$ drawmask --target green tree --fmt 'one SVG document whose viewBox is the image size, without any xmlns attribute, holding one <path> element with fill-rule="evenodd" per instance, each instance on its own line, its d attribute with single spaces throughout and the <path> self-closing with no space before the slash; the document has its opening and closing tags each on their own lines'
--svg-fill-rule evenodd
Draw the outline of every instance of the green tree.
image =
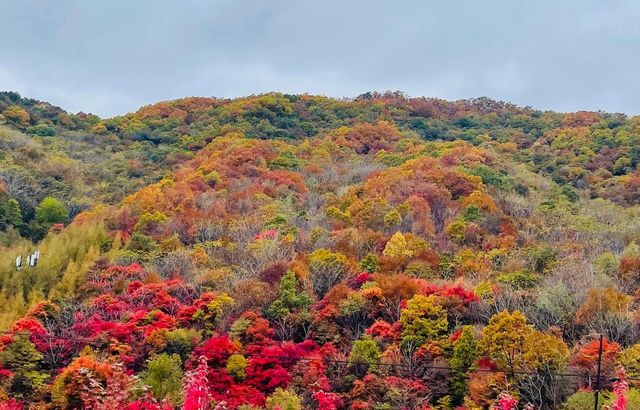
<svg viewBox="0 0 640 410">
<path fill-rule="evenodd" d="M 302 404 L 301 400 L 294 392 L 280 388 L 277 388 L 274 392 L 266 401 L 266 410 L 302 410 Z"/>
<path fill-rule="evenodd" d="M 23 221 L 21 212 L 19 204 L 17 200 L 13 199 L 8 199 L 4 200 L 0 200 L 0 229 L 3 230 L 10 226 L 19 227 L 21 226 Z"/>
<path fill-rule="evenodd" d="M 349 357 L 349 361 L 354 363 L 358 367 L 363 367 L 364 371 L 371 371 L 375 369 L 380 359 L 380 351 L 375 341 L 369 336 L 365 336 L 364 338 L 354 342 Z"/>
<path fill-rule="evenodd" d="M 401 345 L 405 348 L 414 349 L 419 347 L 428 341 L 436 339 L 445 334 L 448 328 L 447 312 L 439 302 L 438 297 L 434 295 L 426 296 L 420 295 L 416 295 L 407 301 L 407 307 L 401 312 L 400 321 L 403 326 Z"/>
<path fill-rule="evenodd" d="M 44 226 L 49 227 L 55 224 L 67 222 L 69 216 L 66 207 L 57 199 L 49 196 L 44 198 L 36 208 L 35 213 L 35 218 L 38 223 Z"/>
<path fill-rule="evenodd" d="M 47 378 L 46 374 L 39 371 L 42 362 L 43 356 L 36 348 L 34 344 L 25 337 L 18 337 L 3 351 L 0 357 L 4 367 L 12 371 L 14 375 L 11 381 L 10 391 L 14 398 L 26 398 L 32 394 Z"/>
<path fill-rule="evenodd" d="M 166 333 L 165 337 L 166 341 L 166 345 L 163 351 L 172 355 L 177 354 L 184 363 L 191 353 L 194 347 L 201 338 L 200 333 L 192 329 L 176 329 Z"/>
<path fill-rule="evenodd" d="M 131 237 L 130 241 L 127 247 L 130 250 L 134 251 L 147 252 L 151 252 L 156 249 L 157 245 L 153 238 L 147 235 L 138 232 L 134 232 Z"/>
<path fill-rule="evenodd" d="M 145 384 L 149 386 L 154 395 L 158 399 L 163 399 L 168 398 L 173 404 L 178 404 L 181 399 L 181 384 L 183 376 L 181 366 L 181 358 L 177 355 L 159 354 L 154 357 L 148 362 L 147 369 L 144 371 L 142 379 Z"/>
<path fill-rule="evenodd" d="M 379 268 L 379 264 L 377 256 L 373 253 L 368 253 L 360 262 L 360 268 L 364 271 L 370 273 L 378 272 Z"/>
<path fill-rule="evenodd" d="M 450 366 L 452 370 L 451 390 L 453 398 L 456 404 L 460 404 L 466 392 L 468 374 L 477 357 L 477 341 L 472 326 L 464 326 L 460 335 L 454 346 L 452 357 L 450 360 Z"/>
<path fill-rule="evenodd" d="M 400 213 L 396 209 L 392 209 L 386 213 L 385 214 L 383 218 L 385 226 L 385 227 L 390 228 L 396 227 L 400 225 L 402 222 L 402 217 Z"/>
<path fill-rule="evenodd" d="M 227 361 L 226 369 L 227 373 L 233 377 L 237 380 L 243 380 L 246 376 L 245 369 L 249 363 L 244 356 L 240 354 L 232 354 Z"/>
<path fill-rule="evenodd" d="M 302 289 L 299 281 L 293 271 L 287 271 L 282 277 L 280 281 L 278 298 L 269 306 L 268 313 L 275 322 L 277 326 L 276 331 L 282 339 L 290 339 L 294 331 L 301 319 L 304 319 L 306 309 L 311 305 L 312 301 L 307 292 Z"/>
</svg>

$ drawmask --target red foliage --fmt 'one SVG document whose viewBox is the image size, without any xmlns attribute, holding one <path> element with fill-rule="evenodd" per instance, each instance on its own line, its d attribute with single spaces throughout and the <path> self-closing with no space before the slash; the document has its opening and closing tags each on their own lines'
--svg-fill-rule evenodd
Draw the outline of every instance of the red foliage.
<svg viewBox="0 0 640 410">
<path fill-rule="evenodd" d="M 25 407 L 21 403 L 13 399 L 8 399 L 10 400 L 0 402 L 0 410 L 21 410 Z"/>
<path fill-rule="evenodd" d="M 251 322 L 242 336 L 242 340 L 243 344 L 247 345 L 251 344 L 256 345 L 269 345 L 273 343 L 274 331 L 270 326 L 268 321 L 255 312 L 251 311 L 242 314 L 240 318 L 248 320 Z"/>
<path fill-rule="evenodd" d="M 318 391 L 313 394 L 313 398 L 317 401 L 319 409 L 328 410 L 336 410 L 344 406 L 344 403 L 338 394 L 334 393 L 330 393 L 322 391 Z"/>
<path fill-rule="evenodd" d="M 231 341 L 231 339 L 226 335 L 221 336 L 213 337 L 205 341 L 203 345 L 196 350 L 196 354 L 200 357 L 205 357 L 209 366 L 213 368 L 221 367 L 226 365 L 227 358 L 238 351 L 237 345 Z"/>
<path fill-rule="evenodd" d="M 466 305 L 479 300 L 473 290 L 467 290 L 459 284 L 452 284 L 454 285 L 445 284 L 440 286 L 429 283 L 419 279 L 415 281 L 420 285 L 420 292 L 426 296 L 434 294 L 453 301 L 458 301 L 463 304 Z"/>
<path fill-rule="evenodd" d="M 278 234 L 278 231 L 274 229 L 269 229 L 256 234 L 254 237 L 255 240 L 268 239 L 273 239 L 277 238 Z"/>
<path fill-rule="evenodd" d="M 387 342 L 391 342 L 399 340 L 400 335 L 401 331 L 401 324 L 398 322 L 392 324 L 386 321 L 382 320 L 376 320 L 365 332 L 365 333 L 377 339 L 381 339 Z"/>
<path fill-rule="evenodd" d="M 578 350 L 573 359 L 574 364 L 590 371 L 594 369 L 597 364 L 599 352 L 599 340 L 593 340 L 584 345 Z M 620 345 L 614 342 L 610 342 L 605 338 L 603 339 L 602 358 L 602 362 L 604 367 L 611 365 L 615 360 L 621 349 Z"/>
<path fill-rule="evenodd" d="M 195 370 L 186 374 L 185 379 L 184 392 L 185 392 L 182 410 L 207 410 L 211 409 L 211 403 L 212 399 L 208 384 L 208 373 L 207 358 L 201 356 L 198 361 L 198 365 Z"/>
<path fill-rule="evenodd" d="M 516 410 L 519 400 L 507 393 L 502 393 L 498 398 L 496 402 L 495 409 L 498 410 Z"/>
<path fill-rule="evenodd" d="M 40 322 L 37 320 L 26 317 L 20 319 L 14 323 L 11 329 L 14 332 L 18 332 L 22 333 L 23 332 L 30 333 L 33 335 L 45 335 L 46 331 Z"/>
</svg>

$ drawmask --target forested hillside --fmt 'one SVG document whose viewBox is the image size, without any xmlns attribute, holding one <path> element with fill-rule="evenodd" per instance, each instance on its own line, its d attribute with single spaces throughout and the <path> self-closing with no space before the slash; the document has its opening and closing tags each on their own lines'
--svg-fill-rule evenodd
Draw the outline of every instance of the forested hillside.
<svg viewBox="0 0 640 410">
<path fill-rule="evenodd" d="M 603 340 L 601 404 L 640 409 L 640 205 L 640 117 L 591 112 L 563 113 L 545 112 L 482 98 L 452 102 L 387 93 L 368 93 L 347 101 L 307 95 L 268 94 L 237 99 L 189 98 L 150 105 L 124 116 L 107 119 L 88 114 L 69 114 L 58 108 L 11 93 L 0 93 L 0 327 L 0 409 L 353 409 L 590 409 L 593 401 L 600 334 Z M 42 254 L 37 266 L 15 267 L 15 257 L 37 250 Z"/>
</svg>

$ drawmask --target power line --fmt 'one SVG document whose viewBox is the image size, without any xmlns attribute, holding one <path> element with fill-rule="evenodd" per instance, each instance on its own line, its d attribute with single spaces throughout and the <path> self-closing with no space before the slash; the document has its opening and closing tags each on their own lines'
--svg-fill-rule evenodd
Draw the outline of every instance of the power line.
<svg viewBox="0 0 640 410">
<path fill-rule="evenodd" d="M 428 365 L 420 364 L 419 358 L 413 364 L 401 363 L 390 363 L 380 360 L 369 362 L 336 359 L 316 357 L 293 356 L 281 355 L 272 355 L 244 352 L 232 353 L 230 352 L 225 354 L 227 358 L 234 354 L 240 354 L 246 357 L 282 360 L 329 363 L 347 365 L 355 365 L 394 368 L 405 368 L 412 369 L 418 366 L 423 369 L 428 370 L 437 370 L 450 371 L 454 370 L 451 366 L 446 366 Z M 484 368 L 470 368 L 468 372 L 505 373 L 524 376 L 539 376 L 543 374 L 550 376 L 566 378 L 587 378 L 593 375 L 589 373 L 557 373 L 513 370 L 514 371 L 505 371 L 496 369 Z M 50 336 L 37 333 L 12 331 L 0 331 L 0 334 L 8 336 L 23 336 L 40 338 L 49 341 L 53 339 L 64 340 L 96 345 L 102 342 L 93 338 L 76 337 L 54 336 Z M 629 377 L 624 380 L 635 381 L 640 381 L 640 378 L 633 378 Z M 600 375 L 596 377 L 598 382 L 607 376 Z"/>
</svg>

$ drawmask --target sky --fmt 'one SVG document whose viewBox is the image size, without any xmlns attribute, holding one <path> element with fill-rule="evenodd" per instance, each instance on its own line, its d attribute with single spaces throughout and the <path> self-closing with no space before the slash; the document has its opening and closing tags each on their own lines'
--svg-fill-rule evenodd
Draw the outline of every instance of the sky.
<svg viewBox="0 0 640 410">
<path fill-rule="evenodd" d="M 236 97 L 273 91 L 317 94 L 338 97 L 353 97 L 368 91 L 400 90 L 411 96 L 437 97 L 451 100 L 484 96 L 525 106 L 561 111 L 594 110 L 640 114 L 640 1 L 562 0 L 452 0 L 440 1 L 418 0 L 321 0 L 0 0 L 0 90 L 18 91 L 21 95 L 53 103 L 71 112 L 90 112 L 106 117 L 124 114 L 149 103 L 189 96 Z"/>
</svg>

